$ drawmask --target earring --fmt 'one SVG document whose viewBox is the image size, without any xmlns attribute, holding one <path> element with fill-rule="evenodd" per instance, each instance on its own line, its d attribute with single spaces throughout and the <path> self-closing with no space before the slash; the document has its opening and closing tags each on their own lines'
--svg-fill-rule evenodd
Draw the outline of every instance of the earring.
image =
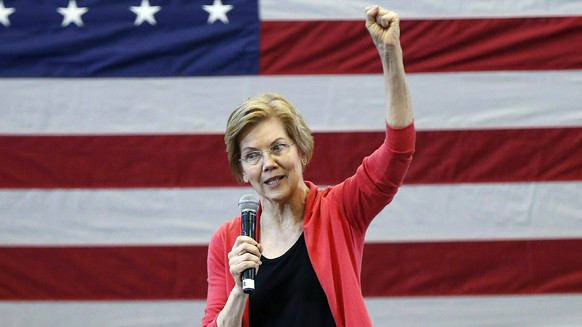
<svg viewBox="0 0 582 327">
<path fill-rule="evenodd" d="M 246 183 L 249 181 L 247 176 L 245 175 L 243 175 L 243 181 Z"/>
</svg>

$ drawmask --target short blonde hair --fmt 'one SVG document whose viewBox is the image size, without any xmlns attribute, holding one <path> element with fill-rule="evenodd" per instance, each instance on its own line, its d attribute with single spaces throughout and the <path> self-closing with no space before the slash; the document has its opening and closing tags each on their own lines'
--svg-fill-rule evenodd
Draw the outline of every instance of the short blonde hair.
<svg viewBox="0 0 582 327">
<path fill-rule="evenodd" d="M 282 122 L 287 133 L 303 155 L 306 157 L 307 161 L 304 166 L 310 161 L 313 153 L 314 145 L 313 137 L 309 128 L 299 111 L 284 97 L 275 93 L 264 93 L 248 99 L 238 106 L 231 114 L 228 119 L 224 138 L 227 152 L 230 170 L 240 183 L 243 179 L 243 174 L 240 159 L 241 155 L 239 142 L 240 142 L 239 136 L 248 129 L 267 119 L 275 117 Z"/>
</svg>

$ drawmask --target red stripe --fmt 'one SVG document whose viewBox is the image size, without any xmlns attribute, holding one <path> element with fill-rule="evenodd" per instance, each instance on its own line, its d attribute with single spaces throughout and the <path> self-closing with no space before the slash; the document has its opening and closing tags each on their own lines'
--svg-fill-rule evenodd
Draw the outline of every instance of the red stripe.
<svg viewBox="0 0 582 327">
<path fill-rule="evenodd" d="M 582 128 L 549 128 L 545 129 L 514 129 L 492 130 L 450 131 L 434 131 L 417 133 L 417 152 L 405 183 L 468 183 L 554 181 L 582 181 L 582 156 L 578 155 L 582 141 Z"/>
<path fill-rule="evenodd" d="M 131 136 L 0 136 L 0 188 L 112 188 L 155 187 L 195 187 L 232 186 L 237 185 L 229 171 L 222 135 L 135 135 Z M 582 142 L 582 128 L 475 130 L 453 131 L 420 131 L 417 135 L 417 151 L 405 182 L 410 184 L 514 182 L 547 181 L 582 181 L 582 156 L 576 155 Z M 315 133 L 316 146 L 314 156 L 306 172 L 306 179 L 321 185 L 334 184 L 353 174 L 363 158 L 374 151 L 384 138 L 384 132 L 353 132 L 349 133 Z"/>
<path fill-rule="evenodd" d="M 468 19 L 406 20 L 401 21 L 401 41 L 405 54 L 404 58 L 407 72 L 492 71 L 497 70 L 559 70 L 582 69 L 582 61 L 582 16 L 570 17 Z M 377 53 L 363 22 L 359 21 L 262 21 L 260 72 L 265 75 L 276 74 L 357 74 L 380 73 L 381 68 Z"/>
<path fill-rule="evenodd" d="M 219 135 L 126 135 L 116 136 L 0 136 L 0 188 L 84 188 L 169 187 L 212 186 L 235 185 L 235 181 L 229 172 L 223 137 Z"/>
<path fill-rule="evenodd" d="M 582 247 L 582 239 L 565 240 L 486 241 L 409 243 L 383 244 L 366 244 L 362 276 L 363 293 L 368 296 L 427 296 L 472 295 L 540 294 L 557 293 L 582 293 L 582 257 L 579 252 Z"/>
<path fill-rule="evenodd" d="M 18 247 L 0 248 L 0 300 L 103 300 L 174 299 L 205 298 L 206 290 L 206 247 L 186 246 L 130 246 L 122 247 Z"/>
<path fill-rule="evenodd" d="M 363 292 L 365 296 L 421 296 L 582 293 L 582 257 L 578 251 L 582 246 L 582 239 L 570 240 L 538 240 L 516 241 L 452 242 L 367 244 L 364 252 L 362 276 Z M 206 295 L 206 246 L 129 246 L 125 247 L 16 247 L 0 248 L 0 300 L 142 300 L 165 299 L 204 299 Z"/>
</svg>

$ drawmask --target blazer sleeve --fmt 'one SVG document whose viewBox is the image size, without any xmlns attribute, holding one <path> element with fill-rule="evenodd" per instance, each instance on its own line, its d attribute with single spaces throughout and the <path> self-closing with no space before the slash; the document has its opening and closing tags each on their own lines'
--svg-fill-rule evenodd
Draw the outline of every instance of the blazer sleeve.
<svg viewBox="0 0 582 327">
<path fill-rule="evenodd" d="M 202 322 L 202 327 L 213 327 L 217 326 L 216 319 L 226 302 L 228 297 L 225 272 L 226 270 L 224 258 L 226 253 L 225 242 L 224 228 L 221 227 L 212 237 L 209 243 L 207 261 L 207 278 L 208 286 L 206 307 L 204 316 Z"/>
<path fill-rule="evenodd" d="M 224 223 L 215 233 L 211 238 L 209 243 L 207 261 L 207 279 L 208 287 L 205 312 L 202 322 L 202 327 L 213 327 L 217 326 L 217 317 L 227 302 L 229 295 L 235 284 L 228 265 L 228 253 L 240 233 L 240 215 L 233 220 Z M 243 314 L 242 327 L 248 327 L 249 321 L 248 301 Z"/>
<path fill-rule="evenodd" d="M 415 147 L 416 135 L 414 122 L 404 128 L 393 128 L 386 124 L 386 136 L 382 145 L 373 153 L 364 159 L 361 165 L 357 168 L 356 173 L 334 188 L 333 192 L 338 204 L 342 209 L 346 218 L 355 229 L 363 233 L 381 210 L 392 201 L 402 183 L 411 163 Z"/>
</svg>

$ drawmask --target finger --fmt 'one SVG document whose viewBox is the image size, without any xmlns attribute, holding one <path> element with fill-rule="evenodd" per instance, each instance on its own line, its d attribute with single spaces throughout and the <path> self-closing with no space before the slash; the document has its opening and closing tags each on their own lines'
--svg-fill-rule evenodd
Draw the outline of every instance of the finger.
<svg viewBox="0 0 582 327">
<path fill-rule="evenodd" d="M 375 18 L 378 13 L 379 7 L 378 5 L 373 5 L 375 6 L 369 6 L 365 8 L 366 17 L 367 23 L 372 23 L 372 25 L 375 21 Z"/>
<path fill-rule="evenodd" d="M 244 260 L 248 260 L 249 256 L 256 258 L 256 262 L 260 260 L 262 249 L 257 246 L 251 245 L 247 243 L 244 243 L 231 250 L 228 254 L 228 260 L 231 261 L 236 258 L 236 261 Z"/>
<path fill-rule="evenodd" d="M 239 235 L 235 241 L 235 245 L 233 246 L 236 246 L 243 243 L 247 243 L 255 245 L 259 244 L 258 243 L 258 242 L 252 238 L 248 236 Z"/>
<path fill-rule="evenodd" d="M 261 258 L 251 253 L 241 253 L 243 254 L 239 254 L 232 256 L 229 260 L 229 265 L 234 266 L 238 265 L 244 262 L 253 262 L 259 264 L 261 263 L 260 259 Z"/>
<path fill-rule="evenodd" d="M 382 8 L 378 8 L 378 13 L 375 17 L 375 21 L 376 23 L 384 28 L 388 28 L 395 25 L 399 23 L 399 17 L 397 13 L 392 11 L 387 10 Z"/>
<path fill-rule="evenodd" d="M 259 264 L 249 261 L 245 261 L 237 264 L 230 265 L 230 269 L 229 269 L 231 274 L 237 281 L 239 280 L 241 275 L 242 275 L 242 272 L 248 269 L 253 269 L 257 272 L 259 268 Z"/>
<path fill-rule="evenodd" d="M 261 263 L 260 257 L 250 253 L 246 253 L 239 256 L 240 258 L 238 259 L 242 261 L 240 262 L 247 262 L 247 261 L 256 263 L 260 265 L 262 262 Z"/>
<path fill-rule="evenodd" d="M 236 257 L 229 261 L 230 271 L 233 276 L 240 275 L 244 270 L 249 269 L 257 269 L 262 263 L 257 257 L 245 254 L 246 255 L 240 256 L 240 259 Z"/>
<path fill-rule="evenodd" d="M 238 252 L 242 252 L 242 250 L 247 244 L 253 246 L 258 246 L 258 242 L 251 238 L 247 236 L 238 236 L 232 248 L 231 247 L 231 251 L 237 251 L 238 248 Z"/>
<path fill-rule="evenodd" d="M 262 251 L 259 249 L 258 244 L 256 245 L 249 244 L 247 243 L 243 243 L 236 248 L 235 251 L 238 255 L 241 255 L 246 253 L 250 253 L 257 256 L 260 256 Z"/>
</svg>

